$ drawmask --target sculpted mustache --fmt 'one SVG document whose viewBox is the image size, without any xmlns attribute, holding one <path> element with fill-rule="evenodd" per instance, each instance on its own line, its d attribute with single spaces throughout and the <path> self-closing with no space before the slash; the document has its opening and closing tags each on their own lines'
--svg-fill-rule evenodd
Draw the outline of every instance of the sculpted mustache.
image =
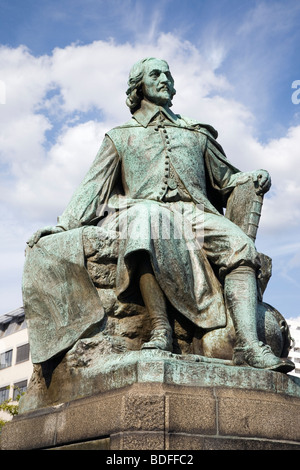
<svg viewBox="0 0 300 470">
<path fill-rule="evenodd" d="M 164 86 L 158 87 L 158 91 L 165 90 L 170 91 L 170 87 L 166 85 L 162 85 Z"/>
</svg>

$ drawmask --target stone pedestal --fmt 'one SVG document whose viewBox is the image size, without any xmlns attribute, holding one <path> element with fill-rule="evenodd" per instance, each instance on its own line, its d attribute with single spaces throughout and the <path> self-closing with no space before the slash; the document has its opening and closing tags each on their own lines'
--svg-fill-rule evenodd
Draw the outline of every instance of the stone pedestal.
<svg viewBox="0 0 300 470">
<path fill-rule="evenodd" d="M 89 370 L 89 379 L 81 373 L 81 379 L 90 380 L 90 394 L 86 394 L 89 385 L 85 383 L 85 396 L 79 397 L 78 378 L 69 385 L 69 394 L 65 389 L 66 400 L 31 410 L 33 400 L 23 404 L 23 411 L 4 427 L 1 440 L 2 449 L 98 449 L 115 451 L 122 450 L 151 450 L 156 451 L 171 450 L 280 450 L 291 449 L 300 450 L 300 382 L 297 378 L 279 373 L 232 366 L 228 361 L 206 361 L 196 356 L 184 357 L 165 352 L 139 351 L 111 357 L 94 378 L 93 371 Z M 58 366 L 56 373 L 60 373 Z"/>
</svg>

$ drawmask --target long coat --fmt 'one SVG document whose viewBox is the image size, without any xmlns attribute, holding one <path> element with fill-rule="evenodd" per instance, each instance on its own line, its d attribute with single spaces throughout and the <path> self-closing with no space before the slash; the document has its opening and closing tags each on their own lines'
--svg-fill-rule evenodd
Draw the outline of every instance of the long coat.
<svg viewBox="0 0 300 470">
<path fill-rule="evenodd" d="M 23 294 L 26 316 L 29 326 L 32 361 L 40 363 L 71 347 L 92 325 L 102 320 L 104 314 L 96 289 L 88 275 L 84 260 L 83 234 L 86 227 L 98 229 L 97 224 L 102 226 L 101 230 L 115 230 L 124 215 L 130 214 L 130 222 L 137 224 L 137 231 L 150 224 L 145 212 L 141 215 L 140 208 L 151 203 L 163 212 L 166 205 L 171 209 L 173 197 L 181 194 L 194 204 L 202 207 L 204 212 L 212 212 L 222 217 L 222 207 L 226 207 L 226 199 L 238 181 L 239 171 L 229 163 L 221 147 L 216 141 L 217 133 L 213 128 L 156 107 L 138 110 L 129 122 L 108 132 L 90 169 L 64 212 L 58 219 L 58 226 L 64 229 L 62 233 L 44 237 L 32 248 L 27 249 L 23 280 Z M 226 316 L 221 286 L 201 249 L 187 250 L 185 238 L 164 240 L 158 237 L 154 242 L 147 235 L 142 243 L 130 237 L 121 240 L 117 273 L 116 293 L 121 301 L 128 301 L 126 296 L 132 282 L 134 253 L 142 248 L 149 252 L 155 276 L 169 300 L 178 310 L 200 327 L 211 329 L 226 325 Z M 112 217 L 102 218 L 108 207 L 115 211 Z M 170 259 L 176 268 L 169 273 Z M 165 120 L 158 126 L 158 114 Z M 170 179 L 170 168 L 175 178 Z"/>
</svg>

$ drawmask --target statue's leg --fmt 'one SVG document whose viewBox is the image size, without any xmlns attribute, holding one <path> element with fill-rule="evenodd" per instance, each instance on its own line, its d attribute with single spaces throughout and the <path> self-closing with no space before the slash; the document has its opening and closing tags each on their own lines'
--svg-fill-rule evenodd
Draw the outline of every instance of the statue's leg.
<svg viewBox="0 0 300 470">
<path fill-rule="evenodd" d="M 208 258 L 219 270 L 220 279 L 224 282 L 224 293 L 227 311 L 231 316 L 235 331 L 236 340 L 233 359 L 238 366 L 243 364 L 258 368 L 276 370 L 287 372 L 294 368 L 294 364 L 290 361 L 275 356 L 270 347 L 261 342 L 258 337 L 257 300 L 258 295 L 256 273 L 258 266 L 258 253 L 252 240 L 238 227 L 225 217 L 212 214 L 205 214 L 204 221 L 204 239 L 203 248 Z M 197 224 L 202 223 L 197 220 Z"/>
<path fill-rule="evenodd" d="M 150 261 L 149 256 L 145 255 L 146 256 L 141 256 L 139 264 L 139 285 L 142 297 L 151 319 L 151 329 L 152 327 L 150 341 L 142 345 L 142 349 L 159 349 L 168 351 L 172 351 L 172 330 L 168 320 L 166 302 L 165 296 L 155 278 Z"/>
<path fill-rule="evenodd" d="M 255 271 L 252 267 L 240 266 L 231 271 L 225 278 L 224 287 L 224 292 L 227 309 L 231 316 L 235 328 L 236 338 L 236 342 L 234 350 L 233 360 L 236 365 L 247 365 L 258 368 L 287 372 L 293 370 L 294 364 L 290 361 L 286 359 L 282 359 L 274 355 L 270 347 L 259 341 L 257 333 L 257 283 Z"/>
</svg>

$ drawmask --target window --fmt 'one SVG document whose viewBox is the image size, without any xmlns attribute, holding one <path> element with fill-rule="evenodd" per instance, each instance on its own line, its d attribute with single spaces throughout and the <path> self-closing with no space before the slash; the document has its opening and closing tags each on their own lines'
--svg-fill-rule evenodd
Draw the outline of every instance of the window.
<svg viewBox="0 0 300 470">
<path fill-rule="evenodd" d="M 3 369 L 11 366 L 12 362 L 12 350 L 9 350 L 5 352 L 0 354 L 0 369 Z"/>
<path fill-rule="evenodd" d="M 29 345 L 28 343 L 18 347 L 17 346 L 16 364 L 29 360 Z"/>
<path fill-rule="evenodd" d="M 4 387 L 0 388 L 0 403 L 5 402 L 3 401 L 8 400 L 9 396 L 9 386 Z"/>
<path fill-rule="evenodd" d="M 23 380 L 23 381 L 18 382 L 14 384 L 13 399 L 14 401 L 18 399 L 16 398 L 27 390 L 27 380 Z"/>
</svg>

